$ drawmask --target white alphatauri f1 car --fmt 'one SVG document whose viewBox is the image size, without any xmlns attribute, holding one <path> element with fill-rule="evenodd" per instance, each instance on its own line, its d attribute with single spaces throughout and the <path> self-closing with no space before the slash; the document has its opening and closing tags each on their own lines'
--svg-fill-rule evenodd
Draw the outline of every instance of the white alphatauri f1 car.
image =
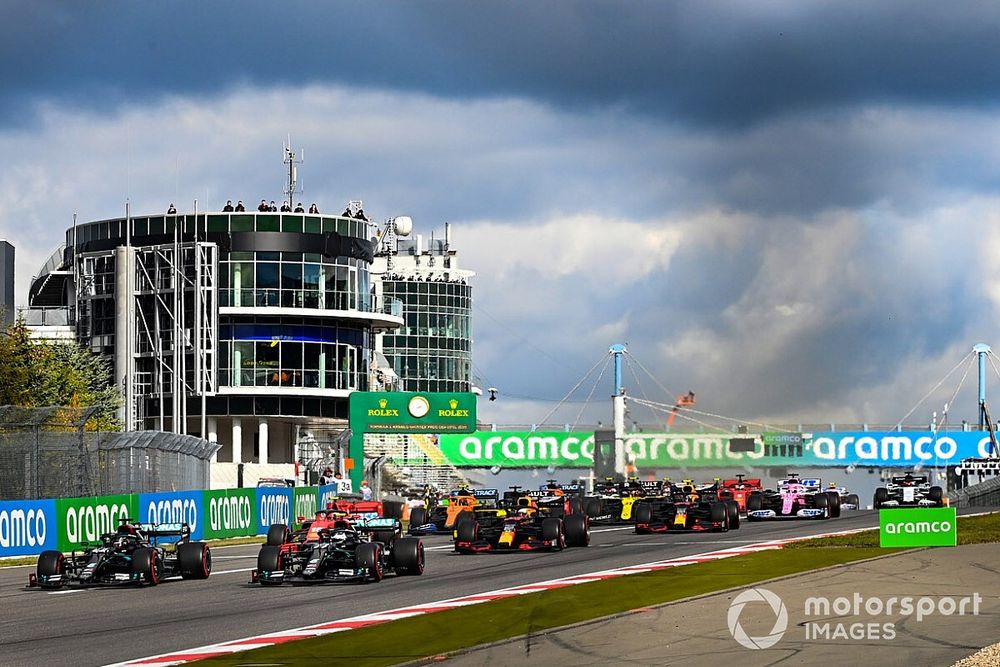
<svg viewBox="0 0 1000 667">
<path fill-rule="evenodd" d="M 941 486 L 931 486 L 927 475 L 915 475 L 907 472 L 904 476 L 893 476 L 885 487 L 878 487 L 875 492 L 873 505 L 875 509 L 905 507 L 944 507 L 943 490 Z"/>
</svg>

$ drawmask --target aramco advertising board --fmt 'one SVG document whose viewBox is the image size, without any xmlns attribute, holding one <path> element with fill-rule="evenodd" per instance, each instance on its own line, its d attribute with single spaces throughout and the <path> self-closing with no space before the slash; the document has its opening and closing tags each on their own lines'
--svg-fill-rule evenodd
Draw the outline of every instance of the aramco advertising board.
<svg viewBox="0 0 1000 667">
<path fill-rule="evenodd" d="M 652 433 L 626 434 L 624 440 L 626 454 L 638 467 L 801 466 L 841 466 L 905 467 L 918 465 L 932 467 L 956 465 L 963 459 L 988 456 L 990 444 L 989 435 L 981 432 L 830 432 L 826 433 L 766 433 L 754 436 L 752 448 L 730 447 L 730 439 L 747 440 L 746 434 L 734 435 Z M 592 432 L 478 432 L 466 434 L 441 433 L 437 440 L 442 456 L 455 467 L 480 467 L 533 468 L 537 467 L 588 468 L 594 464 L 594 440 Z"/>
</svg>

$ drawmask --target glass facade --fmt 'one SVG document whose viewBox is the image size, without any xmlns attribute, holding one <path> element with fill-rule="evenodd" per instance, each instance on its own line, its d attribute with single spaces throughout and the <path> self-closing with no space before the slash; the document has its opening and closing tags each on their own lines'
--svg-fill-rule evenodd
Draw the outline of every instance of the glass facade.
<svg viewBox="0 0 1000 667">
<path fill-rule="evenodd" d="M 317 322 L 311 319 L 257 317 L 240 323 L 221 325 L 220 330 L 219 359 L 219 385 L 234 387 L 301 387 L 319 389 L 359 390 L 367 385 L 367 368 L 361 356 L 370 348 L 370 333 L 363 328 Z"/>
<path fill-rule="evenodd" d="M 220 305 L 238 307 L 274 307 L 371 311 L 369 276 L 366 261 L 349 257 L 327 257 L 323 255 L 294 252 L 232 252 L 220 264 Z"/>
<path fill-rule="evenodd" d="M 276 406 L 274 414 L 339 415 L 340 409 L 329 406 L 347 399 L 324 397 L 320 389 L 345 392 L 368 389 L 368 363 L 373 345 L 371 322 L 357 314 L 376 311 L 369 275 L 373 224 L 348 217 L 253 212 L 134 217 L 129 228 L 125 219 L 92 222 L 66 230 L 67 246 L 78 265 L 84 289 L 80 305 L 78 334 L 94 351 L 115 359 L 117 267 L 115 249 L 124 245 L 127 231 L 136 250 L 137 326 L 135 346 L 137 383 L 141 402 L 139 416 L 157 415 L 171 389 L 175 330 L 162 309 L 178 310 L 186 332 L 184 378 L 190 392 L 195 387 L 194 360 L 190 339 L 195 315 L 193 254 L 196 241 L 218 245 L 211 302 L 218 319 L 211 360 L 219 393 L 272 389 L 254 399 L 250 414 L 261 414 L 263 404 L 304 393 L 298 404 Z M 170 295 L 177 284 L 183 284 L 184 296 L 174 303 Z M 173 261 L 174 239 L 180 242 L 180 263 Z M 250 410 L 233 397 L 228 409 Z M 295 309 L 300 314 L 268 312 L 265 308 Z"/>
<path fill-rule="evenodd" d="M 471 286 L 461 281 L 407 280 L 383 280 L 383 297 L 386 301 L 397 300 L 402 304 L 403 326 L 383 337 L 383 352 L 393 362 L 394 370 L 401 380 L 401 389 L 408 391 L 469 391 L 471 386 Z"/>
</svg>

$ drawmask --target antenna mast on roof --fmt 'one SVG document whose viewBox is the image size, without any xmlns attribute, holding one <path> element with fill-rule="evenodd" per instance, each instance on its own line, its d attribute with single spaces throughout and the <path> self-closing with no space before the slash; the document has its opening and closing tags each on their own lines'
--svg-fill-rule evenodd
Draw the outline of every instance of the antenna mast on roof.
<svg viewBox="0 0 1000 667">
<path fill-rule="evenodd" d="M 299 159 L 296 159 L 296 153 L 291 150 L 290 134 L 287 141 L 284 145 L 284 164 L 288 165 L 287 187 L 284 191 L 289 206 L 294 206 L 294 194 L 296 193 L 297 177 L 297 173 L 296 164 L 302 164 L 304 161 L 304 151 L 300 151 Z M 298 192 L 302 192 L 301 187 Z"/>
</svg>

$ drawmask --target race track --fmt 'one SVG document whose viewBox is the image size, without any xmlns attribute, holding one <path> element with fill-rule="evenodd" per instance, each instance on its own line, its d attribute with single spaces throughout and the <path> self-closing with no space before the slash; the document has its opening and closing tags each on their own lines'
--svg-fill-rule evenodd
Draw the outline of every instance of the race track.
<svg viewBox="0 0 1000 667">
<path fill-rule="evenodd" d="M 424 576 L 389 578 L 378 584 L 267 588 L 248 585 L 249 571 L 256 563 L 257 545 L 213 549 L 214 572 L 206 581 L 170 581 L 156 587 L 76 589 L 53 592 L 25 589 L 30 567 L 0 568 L 0 605 L 4 631 L 0 637 L 0 662 L 4 665 L 95 666 L 390 609 L 610 568 L 699 553 L 750 543 L 818 533 L 877 526 L 877 515 L 874 511 L 845 512 L 841 518 L 827 521 L 798 521 L 744 524 L 739 530 L 723 534 L 635 535 L 629 527 L 593 527 L 591 547 L 568 549 L 560 553 L 530 553 L 459 555 L 452 552 L 450 540 L 441 536 L 425 538 L 427 563 Z"/>
</svg>

